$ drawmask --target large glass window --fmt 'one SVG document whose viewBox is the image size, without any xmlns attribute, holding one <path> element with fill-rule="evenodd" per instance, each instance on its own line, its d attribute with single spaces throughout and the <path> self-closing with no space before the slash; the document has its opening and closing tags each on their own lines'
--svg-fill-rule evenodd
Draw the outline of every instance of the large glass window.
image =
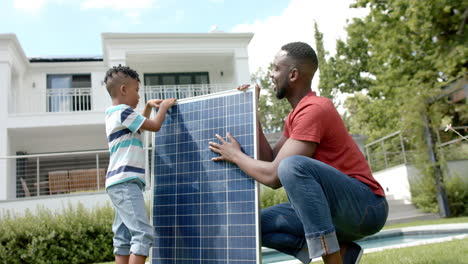
<svg viewBox="0 0 468 264">
<path fill-rule="evenodd" d="M 153 98 L 167 98 L 174 97 L 180 99 L 188 97 L 195 96 L 207 93 L 210 93 L 210 86 L 202 87 L 205 84 L 209 84 L 209 76 L 208 72 L 183 72 L 181 73 L 155 73 L 145 74 L 144 77 L 145 86 L 148 87 L 145 96 L 145 100 Z"/>
<path fill-rule="evenodd" d="M 208 72 L 192 72 L 190 73 L 155 73 L 145 74 L 144 76 L 145 86 L 168 85 L 174 85 L 197 84 L 209 84 L 209 76 Z"/>
<path fill-rule="evenodd" d="M 47 111 L 52 112 L 84 111 L 88 111 L 91 110 L 91 74 L 51 74 L 47 76 Z"/>
</svg>

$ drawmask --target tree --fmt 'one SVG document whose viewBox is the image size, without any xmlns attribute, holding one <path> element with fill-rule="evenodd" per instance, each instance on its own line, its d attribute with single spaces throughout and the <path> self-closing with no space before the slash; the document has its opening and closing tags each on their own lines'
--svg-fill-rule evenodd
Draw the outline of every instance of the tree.
<svg viewBox="0 0 468 264">
<path fill-rule="evenodd" d="M 319 93 L 320 91 L 320 96 L 326 97 L 333 101 L 336 94 L 335 81 L 333 71 L 333 67 L 329 64 L 333 64 L 334 60 L 335 59 L 331 58 L 327 61 L 328 52 L 324 49 L 323 38 L 323 34 L 319 30 L 318 25 L 315 21 L 314 26 L 315 34 L 314 34 L 316 45 L 316 49 L 319 67 L 318 68 L 320 77 L 318 87 Z"/>
<path fill-rule="evenodd" d="M 417 153 L 413 162 L 427 177 L 433 177 L 435 168 L 440 165 L 428 165 L 428 146 L 425 140 L 425 116 L 429 117 L 432 125 L 430 129 L 434 131 L 445 125 L 442 120 L 446 120 L 448 115 L 455 115 L 451 120 L 456 120 L 462 124 L 467 124 L 466 113 L 468 107 L 458 107 L 441 100 L 428 104 L 435 97 L 441 93 L 441 88 L 449 81 L 467 72 L 468 59 L 468 0 L 433 0 L 429 1 L 403 0 L 384 1 L 380 0 L 357 0 L 353 7 L 366 7 L 370 9 L 369 15 L 361 19 L 355 19 L 347 26 L 348 39 L 337 41 L 337 51 L 332 65 L 337 88 L 342 92 L 360 93 L 345 102 L 351 113 L 348 119 L 353 133 L 359 133 L 367 135 L 371 141 L 397 130 L 405 131 L 411 146 Z"/>
<path fill-rule="evenodd" d="M 440 88 L 448 81 L 467 71 L 468 43 L 467 24 L 468 0 L 452 0 L 414 1 L 402 0 L 389 1 L 371 0 L 358 0 L 354 7 L 370 7 L 370 14 L 362 19 L 356 19 L 347 27 L 348 37 L 346 41 L 338 41 L 333 67 L 338 89 L 342 92 L 356 92 L 363 91 L 367 99 L 346 103 L 354 105 L 355 113 L 350 119 L 366 120 L 367 124 L 362 128 L 354 127 L 352 132 L 366 134 L 372 140 L 399 129 L 412 129 L 416 126 L 422 128 L 421 113 L 430 112 L 425 103 L 428 99 L 440 93 Z M 439 120 L 433 120 L 436 125 L 441 125 Z"/>
</svg>

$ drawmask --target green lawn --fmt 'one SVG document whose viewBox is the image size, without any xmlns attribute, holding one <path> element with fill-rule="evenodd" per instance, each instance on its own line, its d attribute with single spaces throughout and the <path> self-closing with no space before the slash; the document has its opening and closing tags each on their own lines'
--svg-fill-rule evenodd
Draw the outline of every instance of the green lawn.
<svg viewBox="0 0 468 264">
<path fill-rule="evenodd" d="M 447 242 L 424 245 L 397 249 L 389 249 L 384 251 L 369 253 L 362 256 L 360 264 L 446 264 L 464 264 L 468 263 L 468 238 L 459 240 L 455 240 Z M 319 261 L 318 262 L 314 262 L 314 264 L 319 264 L 324 262 Z"/>
<path fill-rule="evenodd" d="M 406 227 L 414 226 L 427 225 L 447 224 L 460 223 L 468 223 L 468 217 L 458 217 L 454 218 L 446 218 L 430 220 L 421 220 L 407 223 L 384 226 L 383 230 L 390 229 Z"/>
<path fill-rule="evenodd" d="M 371 253 L 363 255 L 360 263 L 363 264 L 440 264 L 444 263 L 455 264 L 468 263 L 468 238 L 459 240 L 455 240 L 447 242 L 425 245 L 395 249 L 390 249 L 383 251 Z M 442 224 L 461 223 L 468 223 L 468 217 L 460 217 L 456 218 L 452 218 L 431 220 L 425 220 L 387 226 L 383 229 L 390 229 L 414 226 Z M 106 262 L 98 264 L 111 264 L 114 262 Z M 324 262 L 313 262 L 319 264 Z"/>
<path fill-rule="evenodd" d="M 364 254 L 361 260 L 360 264 L 370 264 L 374 263 L 383 264 L 399 264 L 397 263 L 406 264 L 437 264 L 444 263 L 457 264 L 468 263 L 468 238 L 459 240 L 455 240 L 447 242 L 411 247 L 396 249 L 391 249 L 379 252 Z"/>
</svg>

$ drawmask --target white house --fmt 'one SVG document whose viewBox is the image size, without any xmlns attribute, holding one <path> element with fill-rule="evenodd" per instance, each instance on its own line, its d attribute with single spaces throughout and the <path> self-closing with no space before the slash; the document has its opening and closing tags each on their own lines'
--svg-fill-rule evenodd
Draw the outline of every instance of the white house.
<svg viewBox="0 0 468 264">
<path fill-rule="evenodd" d="M 102 33 L 103 55 L 98 57 L 28 58 L 14 34 L 0 34 L 0 201 L 13 201 L 23 197 L 48 196 L 78 192 L 92 192 L 103 188 L 103 178 L 107 164 L 107 144 L 104 126 L 104 111 L 111 103 L 103 82 L 106 71 L 112 66 L 120 64 L 130 66 L 139 72 L 141 81 L 140 89 L 141 93 L 140 108 L 147 98 L 176 97 L 180 98 L 226 90 L 250 81 L 247 47 L 254 34 L 248 33 L 156 34 Z M 146 145 L 150 144 L 147 136 Z"/>
</svg>

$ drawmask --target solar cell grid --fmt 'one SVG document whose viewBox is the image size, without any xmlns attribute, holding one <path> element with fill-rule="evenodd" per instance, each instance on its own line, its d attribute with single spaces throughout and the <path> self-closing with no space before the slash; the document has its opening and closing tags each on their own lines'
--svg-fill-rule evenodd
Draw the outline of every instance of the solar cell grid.
<svg viewBox="0 0 468 264">
<path fill-rule="evenodd" d="M 208 141 L 216 141 L 215 134 L 224 135 L 229 132 L 238 140 L 247 156 L 255 157 L 255 134 L 256 130 L 254 92 L 252 90 L 245 92 L 231 91 L 181 101 L 169 110 L 160 132 L 156 133 L 154 143 L 153 210 L 152 219 L 156 236 L 152 254 L 152 263 L 170 264 L 174 263 L 227 264 L 251 264 L 259 262 L 259 256 L 257 184 L 236 166 L 225 162 L 214 162 L 210 159 L 218 155 L 208 149 Z"/>
</svg>

